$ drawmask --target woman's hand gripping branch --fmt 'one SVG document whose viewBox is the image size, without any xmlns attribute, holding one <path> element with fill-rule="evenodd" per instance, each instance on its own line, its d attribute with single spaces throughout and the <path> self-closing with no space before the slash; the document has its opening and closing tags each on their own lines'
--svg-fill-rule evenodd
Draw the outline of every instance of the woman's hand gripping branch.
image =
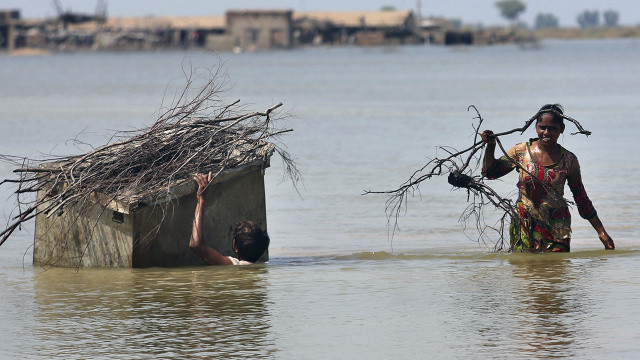
<svg viewBox="0 0 640 360">
<path fill-rule="evenodd" d="M 487 171 L 491 166 L 495 160 L 495 155 L 496 139 L 492 130 L 485 130 L 480 134 L 483 142 L 486 144 L 485 154 L 484 154 L 482 170 L 483 173 Z"/>
</svg>

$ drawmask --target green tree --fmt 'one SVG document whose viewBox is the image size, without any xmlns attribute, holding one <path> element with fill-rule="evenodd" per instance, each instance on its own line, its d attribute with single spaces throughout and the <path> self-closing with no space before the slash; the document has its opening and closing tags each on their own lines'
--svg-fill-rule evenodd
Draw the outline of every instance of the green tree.
<svg viewBox="0 0 640 360">
<path fill-rule="evenodd" d="M 600 18 L 598 10 L 588 11 L 590 10 L 585 10 L 577 16 L 577 22 L 581 28 L 588 28 L 595 27 L 599 26 L 599 18 Z"/>
<path fill-rule="evenodd" d="M 544 14 L 545 13 L 540 13 L 536 15 L 535 24 L 535 28 L 537 29 L 541 29 L 558 27 L 559 23 L 559 18 L 554 15 L 550 13 Z"/>
<path fill-rule="evenodd" d="M 495 3 L 495 4 L 499 9 L 503 17 L 510 21 L 515 22 L 520 14 L 526 10 L 526 5 L 522 2 L 518 0 L 503 0 Z"/>
<path fill-rule="evenodd" d="M 397 9 L 393 6 L 389 5 L 385 5 L 380 8 L 380 11 L 394 11 Z"/>
<path fill-rule="evenodd" d="M 603 13 L 603 14 L 605 26 L 610 27 L 614 27 L 618 25 L 619 15 L 620 14 L 616 11 L 612 10 L 608 10 Z"/>
</svg>

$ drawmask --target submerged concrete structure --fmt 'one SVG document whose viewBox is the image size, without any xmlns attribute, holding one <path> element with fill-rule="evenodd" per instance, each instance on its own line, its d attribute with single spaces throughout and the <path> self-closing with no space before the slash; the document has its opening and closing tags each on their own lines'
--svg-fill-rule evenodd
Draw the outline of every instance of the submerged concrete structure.
<svg viewBox="0 0 640 360">
<path fill-rule="evenodd" d="M 48 216 L 43 213 L 37 215 L 34 240 L 33 263 L 37 266 L 82 267 L 164 267 L 201 265 L 205 263 L 191 251 L 188 246 L 191 233 L 196 201 L 195 195 L 196 183 L 189 179 L 177 183 L 164 192 L 143 194 L 135 202 L 123 202 L 98 194 L 92 200 L 66 211 Z M 266 162 L 257 160 L 226 171 L 214 178 L 206 191 L 206 202 L 204 212 L 204 231 L 205 243 L 226 255 L 232 255 L 232 232 L 237 223 L 246 219 L 253 220 L 263 228 L 267 228 L 263 170 L 270 165 L 267 157 Z M 47 194 L 40 190 L 37 197 L 41 198 Z M 264 253 L 262 260 L 268 260 L 268 254 Z"/>
</svg>

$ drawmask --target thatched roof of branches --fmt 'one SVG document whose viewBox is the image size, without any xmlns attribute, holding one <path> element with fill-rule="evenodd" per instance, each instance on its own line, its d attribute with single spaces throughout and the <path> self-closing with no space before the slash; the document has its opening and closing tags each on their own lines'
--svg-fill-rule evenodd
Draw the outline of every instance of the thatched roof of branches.
<svg viewBox="0 0 640 360">
<path fill-rule="evenodd" d="M 192 184 L 193 172 L 212 172 L 216 174 L 250 164 L 265 164 L 274 152 L 275 145 L 248 137 L 246 133 L 231 129 L 224 131 L 224 126 L 217 124 L 207 124 L 197 119 L 190 119 L 177 127 L 150 133 L 144 136 L 136 137 L 125 143 L 107 147 L 98 152 L 75 156 L 62 160 L 42 163 L 36 168 L 22 168 L 15 171 L 34 174 L 38 174 L 39 189 L 49 193 L 49 197 L 53 197 L 69 185 L 68 179 L 78 177 L 79 181 L 72 180 L 70 184 L 77 184 L 72 190 L 77 192 L 89 187 L 93 193 L 91 199 L 101 202 L 105 199 L 133 208 L 142 203 L 146 204 L 160 202 L 178 186 L 185 182 Z M 82 179 L 88 177 L 108 180 L 81 184 Z M 59 177 L 63 181 L 56 181 Z"/>
<path fill-rule="evenodd" d="M 0 246 L 22 224 L 40 214 L 54 216 L 76 206 L 92 201 L 101 204 L 105 209 L 119 203 L 133 209 L 137 203 L 160 204 L 173 197 L 177 184 L 193 185 L 192 178 L 195 173 L 212 173 L 215 177 L 225 172 L 250 164 L 266 164 L 272 154 L 277 151 L 285 163 L 285 171 L 295 183 L 299 177 L 295 164 L 281 145 L 278 137 L 292 129 L 276 128 L 274 113 L 282 104 L 277 104 L 261 112 L 246 112 L 240 101 L 225 103 L 220 97 L 226 86 L 226 75 L 205 69 L 189 69 L 186 73 L 186 85 L 182 91 L 177 93 L 171 105 L 161 111 L 156 122 L 147 128 L 115 133 L 108 143 L 82 155 L 64 156 L 48 156 L 38 159 L 1 155 L 2 160 L 10 161 L 19 168 L 14 171 L 18 178 L 4 180 L 0 184 L 15 183 L 19 186 L 15 192 L 18 203 L 15 213 L 0 236 Z M 23 194 L 39 192 L 38 198 Z"/>
</svg>

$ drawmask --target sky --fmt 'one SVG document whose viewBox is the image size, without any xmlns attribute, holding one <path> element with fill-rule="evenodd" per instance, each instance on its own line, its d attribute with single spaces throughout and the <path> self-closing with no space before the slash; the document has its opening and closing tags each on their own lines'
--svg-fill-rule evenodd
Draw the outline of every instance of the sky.
<svg viewBox="0 0 640 360">
<path fill-rule="evenodd" d="M 108 4 L 108 16 L 119 17 L 160 16 L 170 15 L 188 16 L 223 15 L 227 9 L 292 9 L 296 11 L 377 11 L 383 6 L 392 6 L 399 10 L 416 10 L 418 0 L 272 0 L 236 0 L 232 1 L 218 0 L 105 0 Z M 534 25 L 536 14 L 541 13 L 551 13 L 559 18 L 560 26 L 577 26 L 576 16 L 584 10 L 597 10 L 601 13 L 609 9 L 617 11 L 620 15 L 619 23 L 623 25 L 640 25 L 640 0 L 520 0 L 527 5 L 526 11 L 519 18 L 530 25 Z M 422 16 L 437 16 L 460 19 L 464 24 L 489 26 L 494 25 L 506 25 L 507 21 L 502 18 L 495 4 L 496 0 L 421 0 Z M 0 9 L 20 9 L 22 18 L 35 18 L 52 17 L 56 15 L 52 0 L 0 0 Z M 64 10 L 71 10 L 75 12 L 91 13 L 95 11 L 97 0 L 59 0 Z"/>
</svg>

